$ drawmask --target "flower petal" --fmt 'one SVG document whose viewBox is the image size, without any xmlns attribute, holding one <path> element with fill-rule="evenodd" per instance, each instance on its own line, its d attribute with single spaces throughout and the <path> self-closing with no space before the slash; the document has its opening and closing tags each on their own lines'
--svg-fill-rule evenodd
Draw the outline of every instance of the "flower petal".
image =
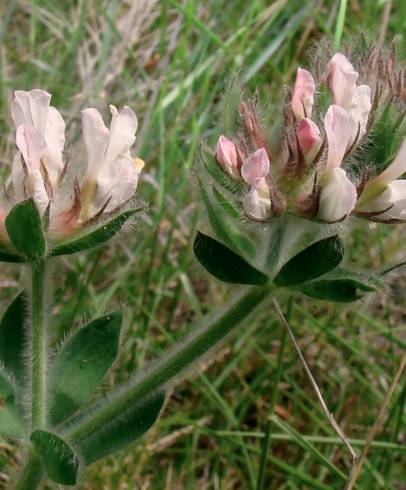
<svg viewBox="0 0 406 490">
<path fill-rule="evenodd" d="M 256 188 L 252 187 L 248 193 L 244 196 L 243 205 L 245 213 L 251 218 L 255 220 L 262 221 L 268 219 L 271 215 L 272 208 L 271 205 L 270 190 L 263 179 L 260 183 L 258 183 Z"/>
<path fill-rule="evenodd" d="M 235 144 L 225 136 L 221 135 L 218 140 L 217 144 L 216 153 L 216 157 L 218 162 L 221 166 L 228 174 L 234 178 L 239 178 L 238 166 L 237 151 Z"/>
<path fill-rule="evenodd" d="M 29 176 L 29 191 L 33 198 L 41 214 L 44 213 L 49 203 L 49 199 L 46 190 L 41 172 L 38 170 L 34 170 Z"/>
<path fill-rule="evenodd" d="M 23 124 L 30 124 L 44 136 L 46 127 L 49 104 L 50 104 L 51 95 L 45 91 L 36 89 L 29 92 L 19 90 L 15 91 L 15 98 L 11 105 L 11 110 L 13 119 L 17 128 Z"/>
<path fill-rule="evenodd" d="M 328 223 L 332 223 L 340 221 L 350 214 L 354 208 L 357 198 L 357 194 L 355 186 L 348 178 L 345 171 L 340 168 L 333 168 L 329 174 L 328 179 L 323 185 L 320 192 L 318 218 Z"/>
<path fill-rule="evenodd" d="M 406 219 L 406 180 L 394 180 L 383 192 L 363 206 L 357 206 L 357 210 L 368 213 L 377 213 L 379 219 Z M 381 212 L 388 209 L 385 213 Z"/>
<path fill-rule="evenodd" d="M 352 100 L 356 87 L 356 82 L 359 76 L 350 62 L 342 53 L 336 53 L 329 62 L 327 67 L 328 73 L 328 84 L 333 95 L 334 103 L 348 110 L 350 109 Z"/>
<path fill-rule="evenodd" d="M 112 211 L 119 206 L 125 203 L 134 196 L 139 178 L 144 164 L 143 160 L 137 159 L 133 159 L 129 153 L 115 160 L 114 164 L 106 166 L 102 169 L 97 179 L 98 189 L 95 204 L 96 208 L 100 208 L 110 199 L 105 211 L 107 212 Z"/>
<path fill-rule="evenodd" d="M 262 149 L 257 150 L 249 157 L 245 160 L 242 166 L 241 170 L 241 174 L 244 180 L 249 184 L 254 187 L 264 178 L 268 175 L 270 168 L 270 164 L 268 156 L 264 148 L 260 148 Z"/>
<path fill-rule="evenodd" d="M 22 201 L 25 197 L 24 191 L 25 185 L 24 185 L 26 177 L 23 167 L 21 159 L 21 154 L 18 150 L 14 156 L 12 163 L 11 174 L 11 178 L 13 189 L 14 194 L 16 201 Z"/>
<path fill-rule="evenodd" d="M 95 108 L 87 108 L 81 112 L 82 127 L 83 135 L 87 153 L 88 160 L 87 169 L 87 173 L 92 175 L 96 178 L 98 171 L 102 168 L 109 139 L 110 132 L 104 123 L 101 115 Z"/>
<path fill-rule="evenodd" d="M 354 133 L 354 141 L 359 129 L 359 133 L 358 138 L 360 140 L 365 133 L 369 114 L 372 106 L 371 101 L 371 88 L 367 85 L 360 85 L 356 87 L 352 100 L 351 105 L 349 112 L 355 123 Z"/>
<path fill-rule="evenodd" d="M 41 158 L 45 153 L 47 149 L 45 141 L 41 134 L 32 125 L 23 124 L 18 127 L 16 134 L 16 143 L 18 148 L 23 156 L 25 162 L 28 169 L 29 173 L 40 169 Z"/>
<path fill-rule="evenodd" d="M 63 159 L 62 154 L 65 143 L 65 123 L 61 115 L 58 110 L 51 106 L 48 109 L 47 119 L 44 136 L 47 146 L 47 154 L 46 159 L 47 169 L 50 176 L 54 174 L 58 175 L 59 171 L 63 170 Z"/>
<path fill-rule="evenodd" d="M 319 151 L 322 143 L 322 140 L 318 126 L 314 122 L 307 118 L 303 118 L 300 122 L 298 127 L 296 131 L 299 146 L 304 156 L 306 161 L 312 161 L 315 157 Z"/>
<path fill-rule="evenodd" d="M 328 144 L 327 168 L 339 167 L 341 164 L 347 149 L 351 143 L 353 138 L 355 124 L 348 112 L 337 105 L 331 105 L 327 111 L 324 121 Z"/>
<path fill-rule="evenodd" d="M 117 158 L 129 150 L 134 143 L 135 139 L 135 135 L 138 125 L 138 121 L 136 115 L 129 107 L 125 106 L 119 113 L 116 108 L 111 105 L 110 110 L 112 115 L 112 119 L 110 127 L 110 138 L 105 157 L 105 165 L 109 165 Z"/>
<path fill-rule="evenodd" d="M 397 155 L 392 163 L 379 175 L 374 179 L 370 181 L 381 185 L 390 183 L 401 176 L 406 172 L 406 137 L 402 143 Z"/>
<path fill-rule="evenodd" d="M 298 68 L 296 78 L 294 89 L 291 101 L 291 105 L 293 113 L 298 120 L 304 117 L 311 117 L 314 102 L 315 84 L 314 80 L 310 72 L 304 69 Z"/>
</svg>

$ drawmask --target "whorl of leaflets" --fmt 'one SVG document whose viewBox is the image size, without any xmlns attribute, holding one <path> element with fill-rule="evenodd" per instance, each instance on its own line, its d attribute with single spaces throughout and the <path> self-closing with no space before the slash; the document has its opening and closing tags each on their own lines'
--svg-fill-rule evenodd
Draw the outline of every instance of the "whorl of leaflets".
<svg viewBox="0 0 406 490">
<path fill-rule="evenodd" d="M 327 64 L 323 77 L 317 84 L 310 71 L 298 68 L 294 86 L 285 108 L 285 122 L 284 135 L 279 148 L 271 151 L 254 106 L 243 102 L 239 105 L 243 131 L 236 135 L 221 135 L 217 142 L 216 161 L 230 177 L 245 184 L 246 190 L 242 200 L 243 208 L 248 218 L 259 221 L 266 221 L 287 212 L 324 223 L 335 223 L 343 221 L 351 214 L 381 222 L 400 222 L 406 220 L 406 180 L 399 179 L 406 171 L 406 139 L 402 144 L 395 159 L 379 175 L 371 176 L 369 161 L 362 166 L 364 174 L 356 176 L 351 173 L 348 166 L 352 156 L 363 140 L 374 135 L 368 135 L 374 115 L 373 102 L 379 102 L 379 97 L 377 73 L 367 77 L 371 85 L 358 83 L 360 76 L 351 63 L 342 53 L 336 53 Z M 317 86 L 326 88 L 330 95 L 330 104 L 323 115 L 317 108 Z"/>
<path fill-rule="evenodd" d="M 130 150 L 134 143 L 138 123 L 136 115 L 128 106 L 119 111 L 114 106 L 110 106 L 111 118 L 110 128 L 106 127 L 99 112 L 93 108 L 84 109 L 81 114 L 83 137 L 87 155 L 86 165 L 79 165 L 75 158 L 69 161 L 64 159 L 65 139 L 65 123 L 57 109 L 50 105 L 51 95 L 43 90 L 34 89 L 28 92 L 19 90 L 15 92 L 15 97 L 11 105 L 11 113 L 16 129 L 16 141 L 17 151 L 12 162 L 11 174 L 1 203 L 0 218 L 0 229 L 3 245 L 10 245 L 4 221 L 12 208 L 26 199 L 33 199 L 47 230 L 47 238 L 52 243 L 59 243 L 85 231 L 87 227 L 101 220 L 110 219 L 119 213 L 134 196 L 141 171 L 144 165 L 143 161 L 131 155 Z"/>
</svg>

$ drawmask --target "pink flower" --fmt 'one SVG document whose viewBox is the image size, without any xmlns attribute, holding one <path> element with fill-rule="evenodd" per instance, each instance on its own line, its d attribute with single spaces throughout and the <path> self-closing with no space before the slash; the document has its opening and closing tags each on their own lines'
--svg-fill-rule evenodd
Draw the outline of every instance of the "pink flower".
<svg viewBox="0 0 406 490">
<path fill-rule="evenodd" d="M 318 126 L 312 121 L 308 118 L 303 118 L 300 122 L 296 132 L 297 137 L 299 146 L 304 156 L 306 162 L 310 162 L 314 160 L 320 149 L 322 144 L 322 140 Z"/>
<path fill-rule="evenodd" d="M 296 78 L 291 104 L 292 111 L 296 119 L 299 120 L 305 117 L 310 118 L 312 114 L 312 110 L 314 102 L 315 84 L 313 77 L 307 70 L 298 68 Z"/>
<path fill-rule="evenodd" d="M 216 153 L 216 157 L 218 162 L 221 166 L 229 175 L 235 179 L 240 179 L 240 175 L 238 170 L 238 166 L 237 149 L 235 144 L 225 136 L 221 135 L 218 140 L 217 144 Z"/>
</svg>

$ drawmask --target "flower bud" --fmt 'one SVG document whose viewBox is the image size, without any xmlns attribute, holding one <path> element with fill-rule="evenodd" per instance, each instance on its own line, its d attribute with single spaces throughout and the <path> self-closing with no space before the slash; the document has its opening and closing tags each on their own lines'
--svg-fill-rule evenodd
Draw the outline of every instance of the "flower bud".
<svg viewBox="0 0 406 490">
<path fill-rule="evenodd" d="M 312 121 L 308 118 L 303 118 L 300 122 L 296 132 L 297 137 L 299 146 L 304 156 L 306 162 L 312 162 L 318 153 L 320 149 L 322 144 L 322 140 L 318 126 Z"/>
<path fill-rule="evenodd" d="M 307 70 L 298 68 L 294 89 L 291 101 L 291 105 L 292 111 L 296 119 L 299 120 L 305 117 L 311 117 L 314 102 L 315 84 L 313 77 Z"/>
<path fill-rule="evenodd" d="M 338 167 L 334 167 L 329 173 L 322 185 L 319 197 L 319 203 L 318 218 L 323 221 L 330 223 L 338 222 L 346 218 L 354 208 L 357 198 L 357 194 L 355 186 L 348 178 L 345 171 Z"/>
<path fill-rule="evenodd" d="M 225 136 L 221 135 L 218 140 L 217 144 L 216 153 L 216 158 L 218 162 L 221 166 L 229 175 L 235 179 L 240 179 L 240 175 L 238 169 L 238 164 L 237 149 L 235 144 Z"/>
<path fill-rule="evenodd" d="M 252 155 L 245 160 L 241 168 L 241 174 L 245 182 L 255 187 L 257 184 L 269 174 L 270 164 L 268 156 L 264 148 L 259 148 L 261 149 L 255 151 Z"/>
</svg>

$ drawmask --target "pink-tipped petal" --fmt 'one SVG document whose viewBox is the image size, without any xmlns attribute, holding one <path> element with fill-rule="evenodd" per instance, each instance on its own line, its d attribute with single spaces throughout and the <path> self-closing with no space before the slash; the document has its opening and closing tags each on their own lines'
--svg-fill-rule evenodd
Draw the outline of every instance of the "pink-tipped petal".
<svg viewBox="0 0 406 490">
<path fill-rule="evenodd" d="M 350 109 L 353 96 L 356 89 L 356 83 L 359 75 L 354 69 L 354 68 L 347 58 L 341 53 L 336 53 L 332 58 L 328 64 L 327 71 L 328 69 L 328 81 L 330 89 L 333 95 L 334 103 L 348 110 Z"/>
<path fill-rule="evenodd" d="M 33 126 L 24 124 L 18 127 L 16 134 L 16 144 L 22 155 L 26 164 L 28 171 L 32 172 L 40 169 L 41 158 L 45 153 L 47 149 L 45 141 L 41 134 Z"/>
<path fill-rule="evenodd" d="M 218 162 L 226 172 L 230 175 L 234 177 L 239 177 L 238 171 L 238 167 L 237 150 L 235 144 L 225 136 L 221 135 L 218 140 L 216 150 L 216 157 Z"/>
<path fill-rule="evenodd" d="M 296 118 L 299 120 L 305 117 L 311 117 L 314 102 L 315 84 L 313 77 L 307 70 L 298 68 L 296 78 L 294 89 L 291 102 L 292 111 Z"/>
<path fill-rule="evenodd" d="M 322 140 L 318 126 L 314 122 L 307 118 L 303 118 L 300 122 L 296 132 L 298 140 L 299 146 L 307 162 L 313 160 L 319 151 L 322 143 Z"/>
<path fill-rule="evenodd" d="M 270 164 L 268 156 L 264 148 L 260 148 L 262 149 L 257 150 L 249 157 L 245 160 L 242 166 L 241 170 L 241 174 L 245 182 L 249 184 L 254 187 L 258 185 L 261 180 L 265 178 L 268 174 L 270 169 Z"/>
<path fill-rule="evenodd" d="M 355 206 L 357 198 L 357 194 L 355 186 L 348 178 L 345 171 L 340 168 L 333 168 L 329 174 L 328 178 L 321 188 L 319 204 L 318 218 L 325 222 L 332 223 L 340 221 L 350 214 Z"/>
<path fill-rule="evenodd" d="M 345 154 L 353 139 L 355 124 L 348 112 L 337 105 L 331 105 L 327 111 L 324 121 L 328 144 L 327 168 L 339 167 L 341 164 Z"/>
</svg>

